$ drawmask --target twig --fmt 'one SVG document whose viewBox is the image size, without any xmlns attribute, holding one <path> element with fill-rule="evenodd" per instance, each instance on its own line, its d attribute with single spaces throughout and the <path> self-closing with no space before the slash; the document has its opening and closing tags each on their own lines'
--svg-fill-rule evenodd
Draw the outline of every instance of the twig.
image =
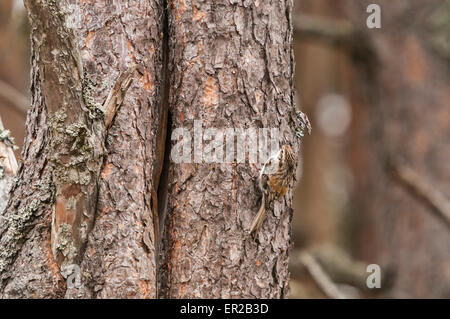
<svg viewBox="0 0 450 319">
<path fill-rule="evenodd" d="M 1 80 L 0 81 L 0 98 L 3 98 L 5 100 L 21 113 L 21 114 L 26 115 L 29 107 L 30 103 L 29 99 L 20 92 L 5 82 Z"/>
<path fill-rule="evenodd" d="M 442 193 L 423 176 L 421 176 L 412 169 L 404 165 L 399 165 L 398 163 L 390 162 L 388 167 L 392 170 L 392 176 L 413 195 L 427 204 L 432 208 L 431 212 L 432 212 L 445 223 L 447 227 L 450 227 L 450 202 L 443 193 Z"/>
<path fill-rule="evenodd" d="M 330 298 L 335 299 L 348 299 L 339 289 L 336 285 L 325 272 L 320 265 L 311 254 L 304 252 L 299 257 L 300 262 L 305 266 L 311 276 L 315 281 L 323 292 Z"/>
</svg>

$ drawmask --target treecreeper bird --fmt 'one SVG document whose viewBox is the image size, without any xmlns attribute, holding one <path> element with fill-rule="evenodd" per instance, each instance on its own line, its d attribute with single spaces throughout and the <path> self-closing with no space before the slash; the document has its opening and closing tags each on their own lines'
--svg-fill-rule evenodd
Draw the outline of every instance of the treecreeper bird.
<svg viewBox="0 0 450 319">
<path fill-rule="evenodd" d="M 292 180 L 295 172 L 296 161 L 294 153 L 292 149 L 289 145 L 284 145 L 279 151 L 268 159 L 261 170 L 259 182 L 260 182 L 260 187 L 263 194 L 261 205 L 257 214 L 252 223 L 250 230 L 250 234 L 256 234 L 261 227 L 267 214 L 267 210 L 272 210 L 274 206 L 275 201 L 283 197 L 286 193 L 288 186 Z"/>
</svg>

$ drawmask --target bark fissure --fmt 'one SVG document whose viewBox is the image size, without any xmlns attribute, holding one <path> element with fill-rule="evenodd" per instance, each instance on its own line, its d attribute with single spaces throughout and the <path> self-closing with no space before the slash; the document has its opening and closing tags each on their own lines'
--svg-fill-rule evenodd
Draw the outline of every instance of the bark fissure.
<svg viewBox="0 0 450 319">
<path fill-rule="evenodd" d="M 170 163 L 171 141 L 168 137 L 165 142 L 166 146 L 165 145 L 164 164 L 162 170 L 160 182 L 157 195 L 158 199 L 159 232 L 159 236 L 157 244 L 157 251 L 156 262 L 157 272 L 158 298 L 166 298 L 167 296 L 166 288 L 168 284 L 167 281 L 167 271 L 166 267 L 167 259 L 167 248 L 165 245 L 169 230 L 166 223 L 167 212 L 168 196 L 169 174 L 171 164 Z M 169 113 L 167 123 L 167 136 L 170 136 L 172 121 Z"/>
<path fill-rule="evenodd" d="M 154 215 L 158 222 L 154 223 L 157 236 L 155 244 L 155 259 L 156 269 L 157 291 L 156 298 L 161 297 L 160 292 L 160 288 L 165 284 L 161 283 L 164 277 L 161 271 L 163 250 L 162 244 L 166 231 L 164 226 L 167 203 L 167 195 L 168 173 L 170 162 L 170 147 L 171 125 L 169 110 L 169 78 L 168 74 L 169 66 L 169 38 L 168 23 L 167 0 L 162 0 L 163 21 L 162 30 L 163 34 L 162 43 L 162 72 L 161 109 L 161 113 L 159 129 L 157 135 L 157 151 L 158 157 L 156 170 L 157 178 L 155 184 L 156 192 L 155 190 L 157 206 Z"/>
</svg>

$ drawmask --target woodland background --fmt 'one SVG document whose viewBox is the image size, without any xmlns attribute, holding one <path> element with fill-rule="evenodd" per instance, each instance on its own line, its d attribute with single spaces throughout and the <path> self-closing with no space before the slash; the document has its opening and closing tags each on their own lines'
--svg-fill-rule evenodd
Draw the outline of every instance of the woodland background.
<svg viewBox="0 0 450 319">
<path fill-rule="evenodd" d="M 295 85 L 298 104 L 311 120 L 314 132 L 303 141 L 300 182 L 294 193 L 294 216 L 292 224 L 294 243 L 290 258 L 290 298 L 360 297 L 365 298 L 450 298 L 450 208 L 448 200 L 450 193 L 450 1 L 379 1 L 382 8 L 382 29 L 368 30 L 365 26 L 367 1 L 337 0 L 294 0 Z M 4 126 L 11 131 L 19 148 L 16 153 L 19 159 L 25 132 L 26 109 L 30 103 L 30 49 L 28 20 L 20 1 L 1 0 L 0 8 L 0 113 Z M 369 290 L 365 285 L 367 264 L 379 264 L 382 269 L 382 288 Z"/>
</svg>

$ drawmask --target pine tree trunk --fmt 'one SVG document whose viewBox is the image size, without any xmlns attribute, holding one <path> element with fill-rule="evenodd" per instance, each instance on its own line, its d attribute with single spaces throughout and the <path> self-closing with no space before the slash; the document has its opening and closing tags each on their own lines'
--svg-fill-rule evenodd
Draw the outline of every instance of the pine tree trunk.
<svg viewBox="0 0 450 319">
<path fill-rule="evenodd" d="M 25 1 L 32 28 L 32 106 L 27 119 L 27 134 L 22 155 L 23 161 L 4 214 L 9 220 L 0 224 L 0 296 L 5 297 L 33 298 L 52 297 L 156 297 L 155 240 L 153 230 L 151 195 L 157 187 L 158 161 L 157 147 L 159 127 L 164 125 L 161 99 L 162 75 L 162 6 L 154 1 L 114 1 L 98 2 L 38 1 Z M 94 118 L 93 106 L 104 101 L 118 76 L 133 66 L 137 68 L 122 104 L 108 130 L 100 118 Z M 62 267 L 81 267 L 81 286 L 70 290 L 61 272 Z"/>
<path fill-rule="evenodd" d="M 279 128 L 282 143 L 295 144 L 292 127 L 293 101 L 293 84 L 292 25 L 291 21 L 292 1 L 288 0 L 270 1 L 233 1 L 218 3 L 214 1 L 197 2 L 185 1 L 171 1 L 169 8 L 170 95 L 171 129 L 187 128 L 194 144 L 199 136 L 195 134 L 196 121 L 200 121 L 204 132 L 212 127 L 221 130 L 255 128 Z M 257 179 L 261 165 L 249 163 L 249 157 L 242 163 L 205 163 L 200 160 L 201 149 L 194 149 L 190 163 L 172 163 L 168 169 L 168 190 L 167 207 L 162 217 L 166 232 L 163 238 L 163 255 L 160 272 L 162 280 L 161 295 L 172 298 L 275 298 L 286 297 L 288 286 L 288 254 L 290 242 L 290 228 L 292 191 L 281 201 L 276 204 L 254 241 L 247 233 L 261 202 Z M 235 149 L 252 144 L 251 139 L 242 144 L 237 137 Z M 203 144 L 210 142 L 203 135 Z"/>
</svg>

